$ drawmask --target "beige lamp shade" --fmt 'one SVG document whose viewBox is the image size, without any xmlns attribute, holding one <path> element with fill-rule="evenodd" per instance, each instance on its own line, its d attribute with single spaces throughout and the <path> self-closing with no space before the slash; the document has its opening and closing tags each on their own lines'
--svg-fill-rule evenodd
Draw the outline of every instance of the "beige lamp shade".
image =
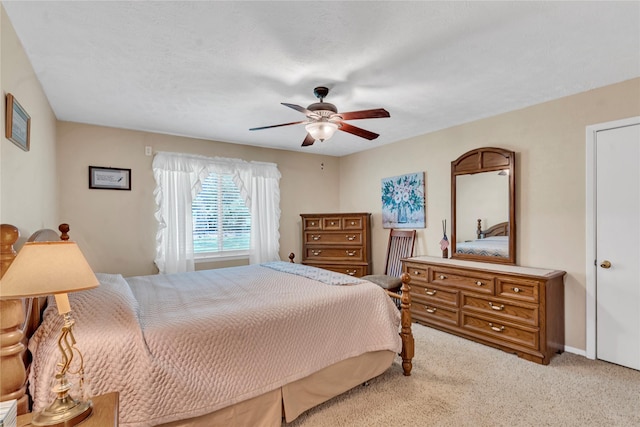
<svg viewBox="0 0 640 427">
<path fill-rule="evenodd" d="M 0 299 L 18 298 L 62 294 L 89 289 L 97 287 L 99 283 L 95 275 L 76 243 L 60 241 L 61 242 L 29 242 L 24 245 L 0 281 Z"/>
</svg>

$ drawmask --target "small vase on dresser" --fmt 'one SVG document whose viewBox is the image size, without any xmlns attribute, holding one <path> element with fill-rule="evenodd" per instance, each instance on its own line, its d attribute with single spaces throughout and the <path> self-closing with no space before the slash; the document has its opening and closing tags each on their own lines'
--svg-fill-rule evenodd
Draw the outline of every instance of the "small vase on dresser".
<svg viewBox="0 0 640 427">
<path fill-rule="evenodd" d="M 521 358 L 547 365 L 554 354 L 564 351 L 564 271 L 543 269 L 422 256 L 403 260 L 403 271 L 411 276 L 411 312 L 413 321 L 516 354 Z"/>
</svg>

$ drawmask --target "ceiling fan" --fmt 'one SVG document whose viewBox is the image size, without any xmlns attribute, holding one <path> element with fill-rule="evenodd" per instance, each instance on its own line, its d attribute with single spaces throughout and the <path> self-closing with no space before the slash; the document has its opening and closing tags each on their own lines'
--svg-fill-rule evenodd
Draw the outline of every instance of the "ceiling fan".
<svg viewBox="0 0 640 427">
<path fill-rule="evenodd" d="M 301 146 L 310 146 L 317 140 L 323 141 L 330 138 L 334 134 L 337 129 L 370 140 L 376 139 L 379 135 L 364 129 L 356 127 L 345 122 L 347 120 L 390 117 L 389 112 L 382 108 L 341 113 L 339 113 L 335 105 L 323 101 L 329 92 L 329 88 L 320 86 L 314 89 L 314 94 L 321 102 L 311 104 L 306 108 L 294 104 L 282 103 L 283 105 L 303 113 L 308 118 L 305 120 L 275 125 L 254 128 L 248 129 L 251 131 L 293 125 L 300 124 L 304 124 L 307 131 L 307 135 L 303 141 Z"/>
</svg>

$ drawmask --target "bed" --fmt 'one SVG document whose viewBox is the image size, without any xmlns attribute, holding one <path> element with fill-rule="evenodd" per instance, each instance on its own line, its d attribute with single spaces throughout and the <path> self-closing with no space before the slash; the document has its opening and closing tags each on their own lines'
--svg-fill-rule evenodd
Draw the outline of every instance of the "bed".
<svg viewBox="0 0 640 427">
<path fill-rule="evenodd" d="M 388 369 L 399 353 L 404 375 L 410 375 L 413 354 L 408 275 L 403 276 L 403 288 L 400 312 L 386 292 L 370 282 L 308 266 L 284 262 L 176 274 L 130 277 L 97 273 L 101 285 L 93 290 L 69 294 L 75 325 L 74 333 L 85 360 L 85 370 L 93 396 L 117 390 L 120 395 L 120 425 L 129 427 L 164 426 L 205 426 L 226 425 L 277 426 L 292 421 L 304 411 L 375 377 Z M 50 403 L 49 385 L 57 360 L 57 338 L 62 321 L 50 300 L 39 326 L 27 344 L 35 360 L 28 366 L 29 390 L 35 411 Z"/>
<path fill-rule="evenodd" d="M 484 230 L 482 228 L 482 219 L 477 219 L 477 239 L 469 241 L 459 242 L 456 243 L 456 253 L 487 256 L 504 257 L 509 257 L 509 222 L 502 222 L 497 224 Z"/>
</svg>

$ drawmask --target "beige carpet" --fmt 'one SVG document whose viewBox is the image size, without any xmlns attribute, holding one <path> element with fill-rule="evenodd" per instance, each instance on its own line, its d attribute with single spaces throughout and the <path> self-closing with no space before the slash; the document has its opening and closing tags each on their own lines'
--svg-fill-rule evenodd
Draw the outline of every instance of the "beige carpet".
<svg viewBox="0 0 640 427">
<path fill-rule="evenodd" d="M 514 355 L 429 328 L 414 323 L 413 327 L 416 343 L 416 356 L 413 362 L 412 376 L 404 378 L 398 359 L 389 370 L 365 386 L 360 386 L 305 413 L 286 427 L 316 427 L 431 426 L 640 426 L 640 372 L 605 362 L 589 360 L 581 356 L 568 353 L 556 355 L 547 367 L 523 360 Z"/>
</svg>

